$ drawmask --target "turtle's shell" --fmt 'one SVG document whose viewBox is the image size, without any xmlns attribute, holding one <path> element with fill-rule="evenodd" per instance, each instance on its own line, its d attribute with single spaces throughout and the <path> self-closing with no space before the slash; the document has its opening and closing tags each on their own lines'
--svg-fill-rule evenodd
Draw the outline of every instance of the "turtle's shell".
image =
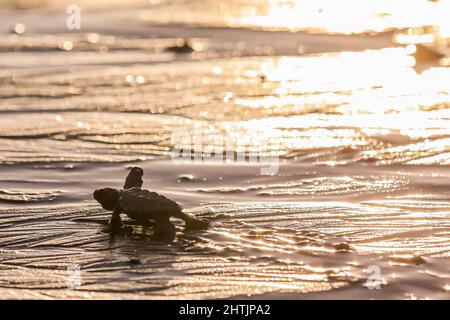
<svg viewBox="0 0 450 320">
<path fill-rule="evenodd" d="M 128 215 L 131 219 L 138 220 L 155 218 L 159 216 L 164 216 L 168 217 L 181 211 L 182 207 L 175 202 L 157 193 L 135 187 L 122 191 L 121 197 L 119 199 L 119 204 L 124 213 Z"/>
</svg>

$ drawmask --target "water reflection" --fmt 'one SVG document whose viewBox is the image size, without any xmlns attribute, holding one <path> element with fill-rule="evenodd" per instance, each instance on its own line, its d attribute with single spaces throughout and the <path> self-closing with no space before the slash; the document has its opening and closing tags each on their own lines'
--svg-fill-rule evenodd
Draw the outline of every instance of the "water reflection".
<svg viewBox="0 0 450 320">
<path fill-rule="evenodd" d="M 259 28 L 271 30 L 280 30 L 322 32 L 348 34 L 371 32 L 376 32 L 413 27 L 434 26 L 441 38 L 450 37 L 450 24 L 447 17 L 450 7 L 450 3 L 446 1 L 430 1 L 426 0 L 396 1 L 383 0 L 378 1 L 344 0 L 340 1 L 326 0 L 270 0 L 254 1 L 232 0 L 193 0 L 189 1 L 169 0 L 156 3 L 148 7 L 148 11 L 141 16 L 152 23 L 183 23 L 197 25 Z M 166 9 L 171 7 L 171 13 Z"/>
<path fill-rule="evenodd" d="M 311 1 L 279 0 L 267 0 L 263 10 L 254 10 L 253 12 L 243 11 L 240 17 L 232 17 L 228 18 L 229 23 L 276 29 L 286 29 L 294 31 L 303 30 L 322 31 L 347 34 L 373 31 L 378 32 L 394 28 L 401 28 L 417 26 L 432 25 L 438 26 L 440 35 L 444 37 L 449 35 L 450 27 L 447 16 L 450 6 L 449 2 L 432 2 L 424 0 L 416 0 L 405 2 L 395 2 L 387 0 L 373 2 L 373 1 L 348 0 L 340 1 L 327 0 Z"/>
</svg>

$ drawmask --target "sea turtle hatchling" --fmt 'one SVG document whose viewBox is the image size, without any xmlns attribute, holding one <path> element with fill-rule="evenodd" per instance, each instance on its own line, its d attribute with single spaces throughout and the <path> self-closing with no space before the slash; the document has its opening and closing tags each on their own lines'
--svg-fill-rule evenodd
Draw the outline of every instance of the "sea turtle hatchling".
<svg viewBox="0 0 450 320">
<path fill-rule="evenodd" d="M 149 191 L 141 188 L 143 182 L 142 178 L 143 174 L 143 170 L 138 167 L 133 167 L 127 177 L 125 182 L 124 189 L 120 190 L 112 188 L 104 188 L 96 190 L 93 195 L 96 200 L 101 204 L 104 209 L 113 211 L 110 223 L 112 228 L 117 229 L 122 225 L 120 215 L 122 213 L 126 214 L 129 218 L 142 225 L 147 225 L 151 219 L 155 221 L 154 237 L 158 239 L 172 240 L 175 236 L 175 227 L 170 221 L 170 217 L 178 218 L 185 221 L 187 229 L 206 229 L 209 225 L 207 221 L 197 219 L 190 215 L 183 212 L 182 207 L 175 202 L 158 193 Z"/>
</svg>

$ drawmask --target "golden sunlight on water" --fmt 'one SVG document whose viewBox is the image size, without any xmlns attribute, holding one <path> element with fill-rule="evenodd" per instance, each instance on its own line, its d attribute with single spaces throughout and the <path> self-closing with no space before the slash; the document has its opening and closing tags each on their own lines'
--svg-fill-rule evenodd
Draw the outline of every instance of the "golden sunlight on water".
<svg viewBox="0 0 450 320">
<path fill-rule="evenodd" d="M 450 9 L 450 3 L 446 1 L 413 0 L 409 1 L 391 1 L 387 0 L 377 1 L 345 0 L 340 1 L 326 0 L 263 0 L 253 1 L 231 0 L 226 1 L 214 0 L 194 0 L 186 2 L 179 0 L 154 1 L 148 8 L 148 12 L 143 12 L 142 17 L 152 23 L 183 23 L 197 25 L 259 28 L 271 30 L 309 31 L 348 34 L 371 32 L 378 32 L 395 29 L 400 29 L 412 27 L 435 26 L 441 37 L 448 37 L 450 30 L 450 24 L 447 17 Z"/>
<path fill-rule="evenodd" d="M 379 32 L 387 30 L 415 27 L 433 26 L 441 38 L 450 37 L 450 23 L 447 15 L 450 10 L 450 3 L 446 0 L 435 1 L 423 0 L 396 1 L 384 0 L 375 1 L 365 0 L 238 0 L 132 0 L 125 2 L 117 0 L 100 0 L 95 2 L 88 0 L 80 0 L 76 2 L 84 9 L 96 11 L 108 9 L 127 8 L 138 8 L 140 17 L 152 23 L 181 23 L 195 25 L 260 28 L 272 30 L 309 31 L 348 34 L 370 32 Z M 64 8 L 71 4 L 70 0 L 64 0 L 56 2 L 40 0 L 31 1 L 25 0 L 11 1 L 7 0 L 0 6 L 8 8 L 48 8 L 57 9 Z"/>
</svg>

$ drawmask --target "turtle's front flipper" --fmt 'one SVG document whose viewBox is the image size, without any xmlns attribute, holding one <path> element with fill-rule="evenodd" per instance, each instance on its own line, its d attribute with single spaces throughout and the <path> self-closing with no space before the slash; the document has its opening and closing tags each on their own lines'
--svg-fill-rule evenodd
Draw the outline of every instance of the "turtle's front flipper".
<svg viewBox="0 0 450 320">
<path fill-rule="evenodd" d="M 171 241 L 175 238 L 176 232 L 175 226 L 171 223 L 168 217 L 158 217 L 155 221 L 154 236 L 155 240 L 162 240 Z"/>
<path fill-rule="evenodd" d="M 143 179 L 142 181 L 143 173 L 143 169 L 139 167 L 133 167 L 130 171 L 127 177 L 124 186 L 124 190 L 129 189 L 135 187 L 141 188 L 143 184 Z"/>
<path fill-rule="evenodd" d="M 208 221 L 194 218 L 190 218 L 192 219 L 185 220 L 186 222 L 185 228 L 188 230 L 204 230 L 208 229 L 209 225 L 209 223 Z"/>
</svg>

